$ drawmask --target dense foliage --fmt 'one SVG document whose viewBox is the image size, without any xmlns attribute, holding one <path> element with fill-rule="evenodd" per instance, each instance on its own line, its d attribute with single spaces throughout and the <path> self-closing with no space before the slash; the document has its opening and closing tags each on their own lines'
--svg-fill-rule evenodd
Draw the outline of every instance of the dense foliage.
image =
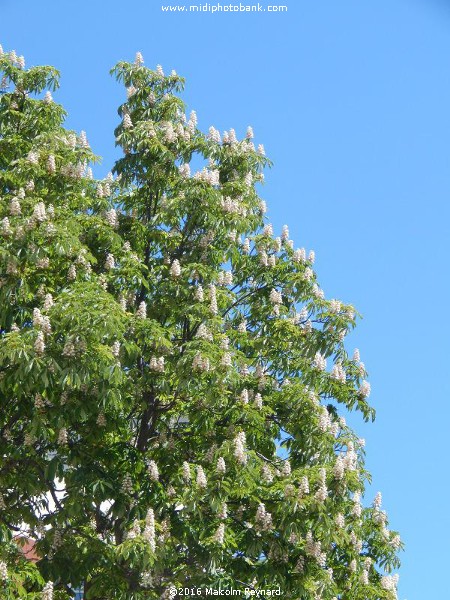
<svg viewBox="0 0 450 600">
<path fill-rule="evenodd" d="M 58 84 L 58 72 L 50 66 L 26 68 L 22 57 L 1 51 L 0 144 L 0 588 L 12 598 L 61 598 L 85 581 L 86 598 L 131 599 L 168 597 L 173 587 L 267 590 L 280 587 L 284 598 L 368 600 L 395 599 L 398 535 L 388 529 L 379 494 L 368 507 L 360 504 L 366 481 L 363 445 L 341 415 L 356 408 L 368 421 L 374 414 L 367 401 L 370 389 L 358 352 L 348 355 L 344 339 L 355 323 L 355 309 L 337 300 L 324 298 L 313 271 L 314 253 L 294 248 L 287 227 L 275 238 L 257 190 L 267 161 L 262 145 L 255 149 L 251 127 L 240 141 L 232 129 L 221 136 L 212 126 L 207 135 L 198 130 L 195 112 L 187 119 L 179 94 L 184 82 L 180 76 L 146 68 L 139 52 L 134 63 L 120 62 L 112 71 L 127 89 L 127 100 L 119 108 L 120 122 L 114 134 L 123 154 L 105 180 L 94 180 L 90 166 L 95 160 L 85 135 L 64 129 L 65 111 L 50 96 Z M 22 533 L 37 541 L 38 564 L 27 563 L 11 539 Z"/>
</svg>

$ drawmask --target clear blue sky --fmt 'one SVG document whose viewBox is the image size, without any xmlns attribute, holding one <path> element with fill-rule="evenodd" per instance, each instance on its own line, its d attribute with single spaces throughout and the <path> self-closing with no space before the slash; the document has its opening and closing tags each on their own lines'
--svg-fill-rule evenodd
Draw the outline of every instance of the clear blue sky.
<svg viewBox="0 0 450 600">
<path fill-rule="evenodd" d="M 139 49 L 150 67 L 160 63 L 168 70 L 174 68 L 187 78 L 186 102 L 198 111 L 200 127 L 235 128 L 241 136 L 250 123 L 276 165 L 266 176 L 264 194 L 276 231 L 287 222 L 296 245 L 316 249 L 318 277 L 327 296 L 353 303 L 364 317 L 349 343 L 358 347 L 369 371 L 377 417 L 375 424 L 366 427 L 359 418 L 351 420 L 367 441 L 367 463 L 375 481 L 369 499 L 380 488 L 393 528 L 400 530 L 407 547 L 400 579 L 400 600 L 449 599 L 450 587 L 447 573 L 450 554 L 448 445 L 450 414 L 449 342 L 450 184 L 450 2 L 435 0 L 284 0 L 288 13 L 173 14 L 161 13 L 161 0 L 58 1 L 0 0 L 0 40 L 6 50 L 14 48 L 32 64 L 54 64 L 62 73 L 62 89 L 54 97 L 70 111 L 68 126 L 86 130 L 93 149 L 105 159 L 97 174 L 106 174 L 115 156 L 112 130 L 116 123 L 116 107 L 125 95 L 107 73 L 116 60 L 132 58 Z"/>
</svg>

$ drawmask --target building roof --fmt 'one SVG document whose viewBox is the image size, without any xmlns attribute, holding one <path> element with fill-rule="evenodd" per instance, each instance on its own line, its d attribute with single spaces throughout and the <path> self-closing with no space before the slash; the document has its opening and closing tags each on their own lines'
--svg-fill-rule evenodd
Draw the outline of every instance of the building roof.
<svg viewBox="0 0 450 600">
<path fill-rule="evenodd" d="M 22 536 L 18 536 L 14 538 L 14 540 L 18 546 L 24 556 L 29 560 L 35 562 L 39 561 L 41 557 L 37 554 L 36 547 L 36 540 L 26 537 Z"/>
</svg>

